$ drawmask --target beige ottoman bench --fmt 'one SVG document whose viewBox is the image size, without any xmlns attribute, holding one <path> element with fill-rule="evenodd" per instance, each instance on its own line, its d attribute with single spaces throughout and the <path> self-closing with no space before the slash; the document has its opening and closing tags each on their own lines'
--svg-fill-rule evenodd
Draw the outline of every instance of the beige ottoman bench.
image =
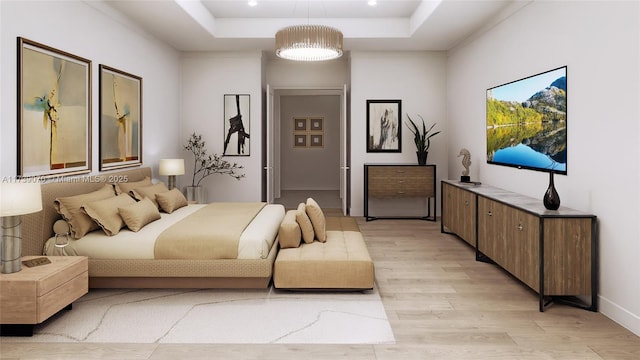
<svg viewBox="0 0 640 360">
<path fill-rule="evenodd" d="M 348 217 L 326 217 L 326 242 L 313 241 L 312 243 L 303 243 L 299 247 L 280 249 L 275 260 L 273 278 L 275 288 L 284 289 L 347 289 L 351 290 L 372 289 L 374 284 L 374 266 L 359 228 L 355 219 Z"/>
</svg>

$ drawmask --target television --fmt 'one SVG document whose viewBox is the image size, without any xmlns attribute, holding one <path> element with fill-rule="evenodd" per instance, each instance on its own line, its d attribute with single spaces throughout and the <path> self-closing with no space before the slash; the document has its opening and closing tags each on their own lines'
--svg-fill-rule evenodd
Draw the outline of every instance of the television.
<svg viewBox="0 0 640 360">
<path fill-rule="evenodd" d="M 567 167 L 567 67 L 565 66 L 490 88 L 486 92 L 486 119 L 487 163 L 566 175 Z"/>
</svg>

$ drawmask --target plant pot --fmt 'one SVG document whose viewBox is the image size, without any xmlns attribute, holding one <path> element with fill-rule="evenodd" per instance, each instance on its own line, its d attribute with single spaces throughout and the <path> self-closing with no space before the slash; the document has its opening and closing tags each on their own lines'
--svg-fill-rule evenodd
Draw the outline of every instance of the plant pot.
<svg viewBox="0 0 640 360">
<path fill-rule="evenodd" d="M 201 186 L 187 186 L 186 189 L 186 196 L 188 203 L 193 204 L 200 204 L 205 203 L 205 189 Z"/>
<path fill-rule="evenodd" d="M 427 161 L 428 152 L 418 152 L 420 151 L 416 152 L 419 166 L 420 165 L 426 165 Z"/>
</svg>

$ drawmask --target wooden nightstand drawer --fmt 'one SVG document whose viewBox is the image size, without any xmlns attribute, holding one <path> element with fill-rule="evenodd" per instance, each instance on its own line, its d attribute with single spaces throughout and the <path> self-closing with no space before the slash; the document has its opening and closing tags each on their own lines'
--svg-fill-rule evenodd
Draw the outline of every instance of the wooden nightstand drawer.
<svg viewBox="0 0 640 360">
<path fill-rule="evenodd" d="M 9 274 L 0 274 L 0 317 L 0 324 L 39 324 L 60 310 L 64 308 L 88 292 L 88 258 L 79 256 L 62 257 L 49 257 L 51 264 L 36 266 L 31 268 L 23 266 L 20 272 Z M 23 257 L 23 260 L 34 258 L 34 256 Z"/>
</svg>

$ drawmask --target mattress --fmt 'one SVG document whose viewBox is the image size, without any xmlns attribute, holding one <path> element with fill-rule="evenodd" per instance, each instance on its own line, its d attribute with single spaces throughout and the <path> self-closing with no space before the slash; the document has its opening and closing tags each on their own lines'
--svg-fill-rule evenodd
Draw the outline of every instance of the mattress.
<svg viewBox="0 0 640 360">
<path fill-rule="evenodd" d="M 147 225 L 136 233 L 124 227 L 117 235 L 108 236 L 101 230 L 94 231 L 77 240 L 71 238 L 65 247 L 55 246 L 66 242 L 65 238 L 51 238 L 46 242 L 44 251 L 45 255 L 54 256 L 58 255 L 77 256 L 86 256 L 92 259 L 154 259 L 155 240 L 164 230 L 205 206 L 204 204 L 191 204 L 175 211 L 171 214 L 161 213 L 161 219 Z M 249 224 L 241 234 L 238 245 L 238 259 L 263 259 L 267 257 L 271 248 L 274 244 L 280 225 L 285 213 L 284 206 L 277 204 L 267 204 Z"/>
</svg>

